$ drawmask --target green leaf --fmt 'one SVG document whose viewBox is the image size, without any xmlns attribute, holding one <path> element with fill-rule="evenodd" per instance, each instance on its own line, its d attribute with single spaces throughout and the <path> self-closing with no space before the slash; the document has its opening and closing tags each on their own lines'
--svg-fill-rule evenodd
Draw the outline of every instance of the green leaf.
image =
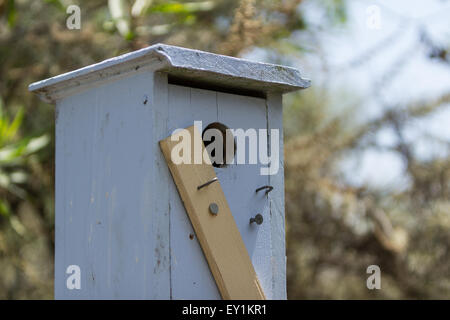
<svg viewBox="0 0 450 320">
<path fill-rule="evenodd" d="M 8 26 L 11 28 L 15 26 L 17 15 L 17 13 L 15 5 L 15 0 L 9 0 L 7 4 L 6 14 L 7 18 Z"/>
<path fill-rule="evenodd" d="M 50 141 L 50 137 L 46 134 L 38 137 L 33 138 L 23 139 L 17 144 L 13 144 L 0 148 L 0 164 L 8 164 L 16 162 L 20 162 L 22 156 L 26 156 L 31 154 L 41 149 L 47 145 Z"/>
<path fill-rule="evenodd" d="M 23 153 L 24 155 L 28 155 L 37 151 L 43 148 L 50 142 L 50 138 L 49 135 L 45 134 L 43 135 L 35 138 L 31 138 L 24 149 Z"/>
<path fill-rule="evenodd" d="M 13 121 L 9 126 L 6 131 L 6 133 L 5 135 L 7 139 L 11 139 L 12 138 L 16 135 L 19 128 L 22 122 L 24 114 L 23 107 L 21 107 L 16 114 Z"/>
<path fill-rule="evenodd" d="M 8 202 L 4 201 L 1 198 L 0 201 L 0 215 L 4 216 L 5 217 L 9 217 L 11 213 Z"/>
<path fill-rule="evenodd" d="M 188 14 L 193 12 L 204 11 L 208 11 L 214 8 L 215 5 L 213 1 L 204 1 L 202 2 L 191 2 L 187 3 L 171 2 L 157 5 L 150 7 L 148 11 L 151 13 L 159 13 L 180 14 Z"/>
</svg>

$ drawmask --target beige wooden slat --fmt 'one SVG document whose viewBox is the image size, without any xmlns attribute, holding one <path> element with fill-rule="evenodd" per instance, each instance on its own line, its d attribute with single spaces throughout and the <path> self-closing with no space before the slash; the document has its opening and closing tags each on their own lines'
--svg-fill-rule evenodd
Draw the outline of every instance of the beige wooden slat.
<svg viewBox="0 0 450 320">
<path fill-rule="evenodd" d="M 197 191 L 198 186 L 212 179 L 216 176 L 212 165 L 202 161 L 202 164 L 194 164 L 195 152 L 199 158 L 205 149 L 199 131 L 194 125 L 186 129 L 190 133 L 191 141 L 191 164 L 175 164 L 171 159 L 172 148 L 179 143 L 180 132 L 160 141 L 160 146 L 196 234 L 219 290 L 223 299 L 248 299 L 261 300 L 265 297 L 249 256 L 227 202 L 219 180 Z M 213 216 L 209 211 L 210 203 L 216 203 L 219 208 L 219 213 Z"/>
</svg>

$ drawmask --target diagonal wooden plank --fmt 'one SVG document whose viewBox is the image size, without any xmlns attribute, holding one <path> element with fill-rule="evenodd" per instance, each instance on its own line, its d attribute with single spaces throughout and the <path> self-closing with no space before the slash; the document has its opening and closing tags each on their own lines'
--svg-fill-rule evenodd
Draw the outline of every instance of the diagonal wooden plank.
<svg viewBox="0 0 450 320">
<path fill-rule="evenodd" d="M 203 161 L 199 164 L 194 164 L 194 159 L 200 159 L 204 151 L 204 145 L 199 131 L 194 125 L 186 129 L 191 139 L 191 164 L 175 164 L 171 159 L 172 150 L 182 139 L 183 132 L 179 132 L 165 139 L 160 141 L 160 146 L 187 212 L 219 290 L 223 299 L 250 299 L 259 300 L 266 299 L 264 295 L 251 261 L 231 212 L 219 181 L 213 183 L 199 190 L 197 187 L 212 179 L 216 176 L 212 165 Z M 218 204 L 219 211 L 215 216 L 208 211 L 210 203 Z"/>
</svg>

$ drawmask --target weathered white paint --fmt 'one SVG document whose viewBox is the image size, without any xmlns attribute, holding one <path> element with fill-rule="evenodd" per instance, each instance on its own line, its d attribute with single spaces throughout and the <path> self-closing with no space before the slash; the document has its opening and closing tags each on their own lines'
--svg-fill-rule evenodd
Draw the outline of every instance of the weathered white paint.
<svg viewBox="0 0 450 320">
<path fill-rule="evenodd" d="M 286 284 L 286 258 L 285 235 L 285 218 L 284 185 L 284 153 L 282 121 L 283 117 L 282 112 L 282 98 L 281 94 L 268 94 L 266 100 L 268 119 L 268 127 L 270 133 L 270 129 L 279 129 L 279 169 L 277 174 L 268 176 L 269 182 L 274 188 L 268 195 L 270 204 L 271 222 L 271 233 L 272 249 L 271 256 L 273 277 L 272 282 L 272 299 L 287 299 Z M 269 143 L 272 139 L 268 139 Z"/>
<path fill-rule="evenodd" d="M 154 87 L 163 92 L 166 78 L 149 72 L 145 72 L 66 98 L 57 104 L 56 137 L 56 214 L 55 298 L 131 298 L 168 299 L 170 295 L 170 278 L 168 188 L 169 174 L 164 161 L 160 156 L 158 141 L 166 135 L 167 107 L 163 102 L 164 96 L 154 95 Z M 65 285 L 66 276 L 63 271 L 71 264 L 81 266 L 82 290 L 68 290 Z M 144 104 L 146 95 L 149 101 Z"/>
<path fill-rule="evenodd" d="M 254 62 L 227 56 L 219 55 L 201 51 L 160 44 L 156 44 L 151 46 L 97 63 L 83 68 L 31 84 L 29 90 L 35 92 L 44 100 L 48 102 L 53 102 L 75 93 L 105 82 L 116 80 L 134 73 L 139 70 L 148 69 L 162 71 L 189 79 L 200 80 L 226 87 L 257 90 L 265 92 L 277 92 L 282 93 L 310 87 L 310 80 L 303 78 L 299 70 L 285 66 Z"/>
<path fill-rule="evenodd" d="M 171 291 L 173 299 L 220 299 L 220 295 L 196 236 L 191 240 L 189 236 L 195 234 L 174 182 L 171 178 L 170 184 L 170 219 L 171 273 Z M 167 137 L 174 129 L 190 127 L 195 121 L 200 120 L 206 125 L 217 120 L 216 92 L 185 87 L 169 85 L 169 131 Z M 201 133 L 203 128 L 198 128 Z"/>
<path fill-rule="evenodd" d="M 218 290 L 196 238 L 191 225 L 157 142 L 171 134 L 174 129 L 189 127 L 197 120 L 203 121 L 203 128 L 211 122 L 219 121 L 231 128 L 280 129 L 280 158 L 278 175 L 260 176 L 260 164 L 232 165 L 215 169 L 265 294 L 270 299 L 285 299 L 286 295 L 282 121 L 281 93 L 308 86 L 308 81 L 301 78 L 297 70 L 163 45 L 156 45 L 148 48 L 31 85 L 29 90 L 36 91 L 45 101 L 56 101 L 56 168 L 55 195 L 56 199 L 55 244 L 55 299 L 220 299 Z M 168 84 L 168 74 L 186 77 L 227 88 L 242 89 L 252 88 L 264 93 L 268 98 L 259 98 Z M 79 265 L 81 273 L 81 289 L 68 289 L 66 284 L 68 265 Z M 249 224 L 249 219 L 258 213 L 264 215 L 264 223 L 259 226 Z M 271 193 L 255 192 L 256 188 L 269 184 L 275 187 Z"/>
<path fill-rule="evenodd" d="M 214 168 L 218 177 L 242 237 L 253 263 L 254 267 L 267 298 L 272 298 L 272 293 L 271 228 L 271 219 L 270 208 L 267 197 L 263 192 L 258 193 L 254 192 L 258 187 L 269 184 L 269 176 L 260 176 L 260 164 L 233 164 L 222 168 Z M 203 129 L 210 123 L 218 121 L 234 129 L 241 128 L 245 130 L 250 128 L 259 129 L 267 129 L 267 113 L 265 99 L 230 94 L 173 85 L 169 85 L 169 131 L 179 128 L 184 128 L 199 120 L 203 122 Z M 177 299 L 188 297 L 195 299 L 219 299 L 220 296 L 198 242 L 196 238 L 190 239 L 194 232 L 174 184 L 170 182 L 171 188 L 170 193 L 171 254 L 172 298 Z M 264 223 L 260 226 L 249 224 L 249 219 L 259 213 L 264 215 Z M 246 152 L 248 155 L 248 144 Z"/>
<path fill-rule="evenodd" d="M 261 285 L 267 298 L 271 299 L 272 295 L 271 244 L 271 221 L 267 198 L 264 191 L 256 193 L 256 188 L 269 184 L 268 176 L 260 175 L 261 164 L 233 164 L 219 169 L 218 178 L 221 179 L 221 184 L 230 207 L 253 264 Z M 241 128 L 245 130 L 252 128 L 257 129 L 267 129 L 267 117 L 265 99 L 221 93 L 218 93 L 218 105 L 219 121 L 231 128 L 237 129 Z M 263 215 L 264 221 L 262 225 L 250 224 L 249 219 L 259 213 Z M 247 163 L 248 163 L 249 145 L 247 142 L 246 147 Z"/>
</svg>

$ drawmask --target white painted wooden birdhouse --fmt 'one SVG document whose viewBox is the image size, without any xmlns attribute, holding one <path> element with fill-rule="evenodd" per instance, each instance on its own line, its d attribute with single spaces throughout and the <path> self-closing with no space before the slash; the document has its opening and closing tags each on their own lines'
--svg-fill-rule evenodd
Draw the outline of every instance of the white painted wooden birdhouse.
<svg viewBox="0 0 450 320">
<path fill-rule="evenodd" d="M 286 278 L 282 111 L 282 94 L 310 86 L 297 69 L 255 62 L 162 44 L 152 46 L 33 84 L 28 88 L 47 102 L 56 103 L 55 270 L 55 299 L 286 299 Z M 200 152 L 210 141 L 219 141 L 217 136 L 207 141 L 207 128 L 218 128 L 227 141 L 224 129 L 234 134 L 223 162 L 216 159 L 210 164 L 202 157 L 202 164 L 175 163 L 171 157 L 181 132 L 192 133 L 192 146 L 199 142 Z M 206 149 L 211 160 L 221 153 L 217 150 Z M 178 156 L 186 156 L 186 148 Z"/>
</svg>

